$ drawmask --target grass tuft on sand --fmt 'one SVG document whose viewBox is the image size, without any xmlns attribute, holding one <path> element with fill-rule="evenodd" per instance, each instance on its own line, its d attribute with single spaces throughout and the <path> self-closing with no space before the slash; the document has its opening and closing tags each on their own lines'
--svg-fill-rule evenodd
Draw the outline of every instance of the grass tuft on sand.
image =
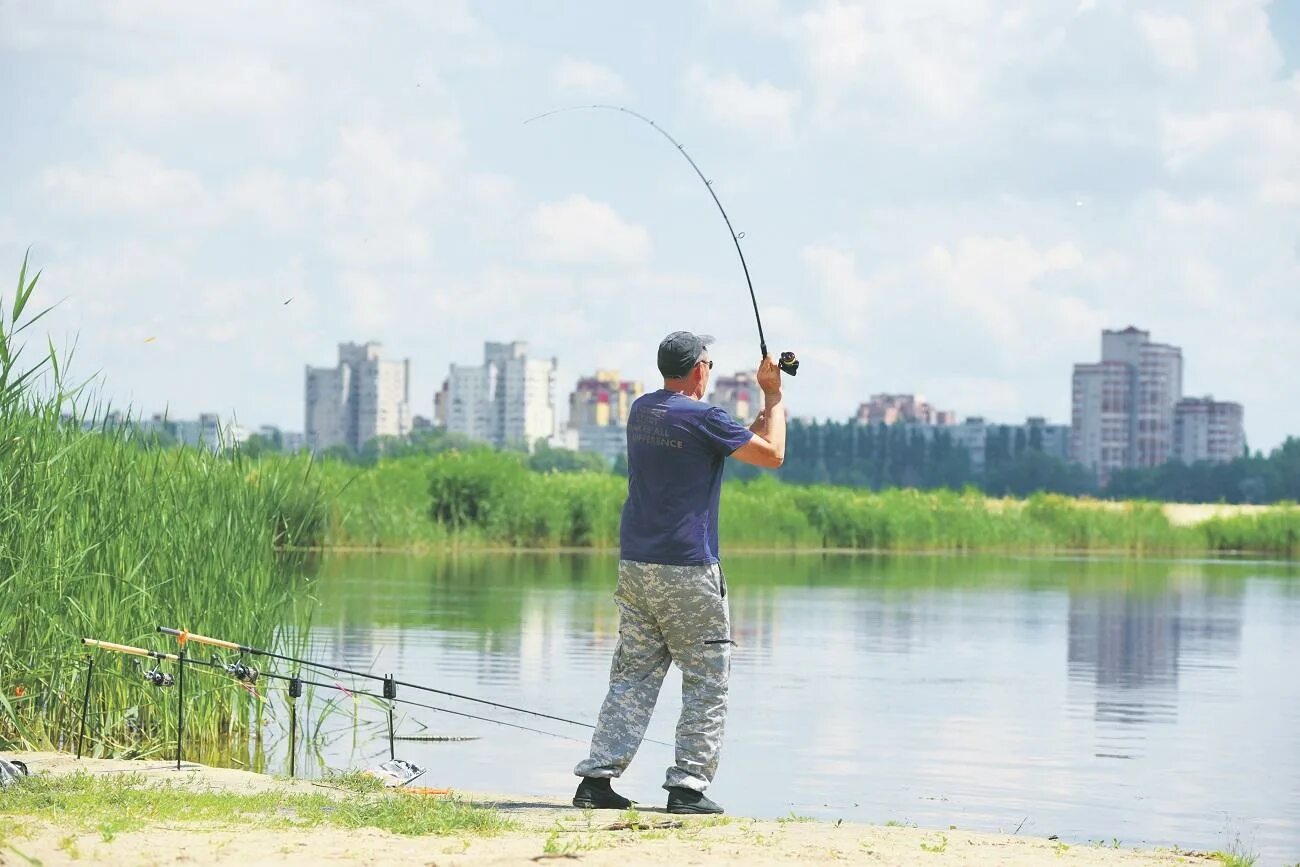
<svg viewBox="0 0 1300 867">
<path fill-rule="evenodd" d="M 23 819 L 48 821 L 66 829 L 100 834 L 106 843 L 120 834 L 162 823 L 218 822 L 257 828 L 307 828 L 324 825 L 350 829 L 374 828 L 402 835 L 494 834 L 513 828 L 512 824 L 494 810 L 471 806 L 457 800 L 393 792 L 349 792 L 337 797 L 326 794 L 279 791 L 248 793 L 209 790 L 199 791 L 148 780 L 141 774 L 99 775 L 80 773 L 68 775 L 32 777 L 0 790 L 0 816 L 19 824 Z"/>
</svg>

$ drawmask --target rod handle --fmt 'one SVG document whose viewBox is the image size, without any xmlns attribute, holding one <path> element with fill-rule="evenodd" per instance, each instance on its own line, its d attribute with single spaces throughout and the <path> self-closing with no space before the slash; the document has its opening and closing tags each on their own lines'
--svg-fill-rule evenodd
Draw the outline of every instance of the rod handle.
<svg viewBox="0 0 1300 867">
<path fill-rule="evenodd" d="M 115 652 L 164 660 L 178 660 L 177 656 L 156 651 L 83 637 L 81 641 L 85 645 Z"/>
<path fill-rule="evenodd" d="M 183 630 L 161 626 L 157 626 L 157 632 L 178 637 L 184 636 L 185 640 L 236 651 L 244 652 L 248 649 L 236 643 L 187 632 Z"/>
</svg>

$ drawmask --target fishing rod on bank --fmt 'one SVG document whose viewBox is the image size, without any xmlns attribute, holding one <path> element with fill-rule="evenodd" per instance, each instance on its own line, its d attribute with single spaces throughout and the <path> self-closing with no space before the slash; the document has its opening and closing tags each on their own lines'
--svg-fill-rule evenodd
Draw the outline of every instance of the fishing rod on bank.
<svg viewBox="0 0 1300 867">
<path fill-rule="evenodd" d="M 265 657 L 291 663 L 307 668 L 336 673 L 384 683 L 382 698 L 456 714 L 457 712 L 420 704 L 396 697 L 398 687 L 403 687 L 569 724 L 591 729 L 596 728 L 593 724 L 577 720 L 406 681 L 336 665 L 318 662 L 236 643 L 231 641 L 194 634 L 180 629 L 158 626 L 158 632 L 176 637 L 179 644 L 193 642 L 221 648 L 239 653 Z M 488 718 L 487 721 L 535 732 L 539 730 Z M 664 746 L 674 745 L 646 737 L 646 741 Z M 486 718 L 460 713 L 459 715 L 475 719 Z M 540 732 L 557 737 L 566 737 L 547 732 Z"/>
<path fill-rule="evenodd" d="M 740 242 L 745 234 L 736 232 L 711 183 L 680 142 L 650 118 L 626 107 L 606 104 L 594 104 L 564 107 L 540 114 L 524 121 L 524 125 L 558 114 L 581 110 L 603 110 L 614 111 L 631 116 L 647 124 L 675 146 L 705 185 L 723 218 L 740 260 L 754 311 L 760 342 L 761 358 L 767 358 L 768 351 L 753 285 Z M 799 363 L 795 353 L 787 351 L 780 354 L 778 365 L 782 371 L 792 376 L 797 374 Z"/>
<path fill-rule="evenodd" d="M 184 645 L 174 654 L 90 638 L 81 638 L 82 644 L 96 649 L 155 660 L 153 668 L 146 671 L 137 658 L 135 666 L 145 682 L 159 689 L 177 688 L 177 741 L 176 754 L 177 770 L 181 769 L 183 753 L 185 672 L 186 665 L 197 665 L 227 674 L 256 697 L 260 698 L 253 688 L 261 674 L 257 669 L 239 662 L 226 664 L 214 656 L 209 660 L 186 656 Z M 289 678 L 265 672 L 267 677 L 289 681 L 290 711 L 290 774 L 293 774 L 296 749 L 296 699 L 302 695 L 302 682 L 296 678 Z M 82 756 L 94 671 L 95 656 L 87 656 L 87 670 L 76 758 Z M 177 671 L 174 676 L 160 670 L 159 665 L 163 661 L 177 663 Z"/>
<path fill-rule="evenodd" d="M 566 740 L 577 740 L 557 733 L 399 697 L 386 683 L 384 694 L 348 688 L 339 683 L 330 683 L 258 669 L 241 662 L 225 663 L 216 655 L 208 660 L 186 655 L 184 643 L 197 638 L 185 633 L 180 649 L 174 654 L 90 638 L 81 639 L 84 645 L 105 651 L 175 663 L 178 667 L 176 676 L 159 671 L 157 665 L 149 672 L 142 672 L 145 681 L 161 689 L 178 685 L 177 706 L 177 770 L 182 767 L 184 720 L 184 673 L 186 665 L 197 665 L 228 675 L 256 697 L 261 698 L 252 688 L 261 677 L 288 683 L 290 722 L 290 776 L 294 776 L 296 768 L 297 716 L 296 700 L 302 696 L 304 685 L 339 691 L 350 697 L 364 697 L 388 703 L 388 733 L 390 760 L 395 759 L 395 732 L 393 709 L 395 703 L 489 723 Z M 76 758 L 81 759 L 94 669 L 94 656 L 89 656 L 87 663 L 87 672 Z M 251 647 L 242 652 L 256 652 Z"/>
</svg>

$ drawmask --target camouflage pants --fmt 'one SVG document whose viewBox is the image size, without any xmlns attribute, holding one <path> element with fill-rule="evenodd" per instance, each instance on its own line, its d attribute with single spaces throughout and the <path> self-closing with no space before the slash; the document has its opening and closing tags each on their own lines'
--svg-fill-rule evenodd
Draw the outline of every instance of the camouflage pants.
<svg viewBox="0 0 1300 867">
<path fill-rule="evenodd" d="M 726 715 L 731 643 L 725 581 L 719 565 L 675 566 L 621 560 L 615 599 L 620 611 L 619 638 L 611 666 L 609 690 L 601 708 L 588 757 L 574 768 L 577 776 L 618 777 L 630 764 L 642 741 L 670 663 L 675 662 L 682 671 L 682 709 L 676 731 L 675 764 L 667 769 L 665 787 L 684 787 L 704 792 L 716 772 Z"/>
</svg>

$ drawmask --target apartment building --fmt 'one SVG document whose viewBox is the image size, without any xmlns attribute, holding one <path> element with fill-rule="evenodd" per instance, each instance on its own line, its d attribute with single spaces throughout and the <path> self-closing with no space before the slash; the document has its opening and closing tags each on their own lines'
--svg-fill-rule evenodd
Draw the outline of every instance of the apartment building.
<svg viewBox="0 0 1300 867">
<path fill-rule="evenodd" d="M 376 342 L 339 344 L 339 363 L 333 368 L 306 367 L 304 442 L 314 452 L 341 445 L 358 452 L 372 439 L 379 436 L 405 436 L 410 433 L 411 421 L 409 398 L 409 360 L 387 361 L 380 358 L 382 346 Z"/>
</svg>

